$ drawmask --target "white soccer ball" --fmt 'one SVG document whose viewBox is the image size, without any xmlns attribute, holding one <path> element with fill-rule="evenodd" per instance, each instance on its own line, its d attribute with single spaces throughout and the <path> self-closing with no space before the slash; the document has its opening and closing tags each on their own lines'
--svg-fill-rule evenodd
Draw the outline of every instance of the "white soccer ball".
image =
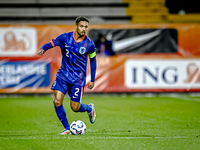
<svg viewBox="0 0 200 150">
<path fill-rule="evenodd" d="M 70 130 L 72 134 L 77 135 L 83 135 L 86 131 L 86 126 L 84 122 L 80 120 L 75 120 L 77 121 L 72 122 L 70 126 Z"/>
</svg>

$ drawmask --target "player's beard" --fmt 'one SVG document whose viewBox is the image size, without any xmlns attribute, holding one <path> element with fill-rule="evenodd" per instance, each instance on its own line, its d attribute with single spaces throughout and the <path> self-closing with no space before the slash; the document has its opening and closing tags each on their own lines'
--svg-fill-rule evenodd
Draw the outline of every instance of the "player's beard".
<svg viewBox="0 0 200 150">
<path fill-rule="evenodd" d="M 80 37 L 81 37 L 85 36 L 85 32 L 83 32 L 79 33 L 78 29 L 77 32 L 79 36 Z M 84 34 L 81 34 L 82 33 Z"/>
</svg>

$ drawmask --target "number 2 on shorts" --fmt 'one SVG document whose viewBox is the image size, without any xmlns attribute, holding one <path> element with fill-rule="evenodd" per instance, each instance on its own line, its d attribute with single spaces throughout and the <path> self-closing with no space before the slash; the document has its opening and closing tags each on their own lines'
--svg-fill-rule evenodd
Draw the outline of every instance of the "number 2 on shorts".
<svg viewBox="0 0 200 150">
<path fill-rule="evenodd" d="M 79 92 L 79 88 L 75 88 L 76 92 L 73 94 L 76 96 L 78 96 L 77 92 L 78 93 Z"/>
</svg>

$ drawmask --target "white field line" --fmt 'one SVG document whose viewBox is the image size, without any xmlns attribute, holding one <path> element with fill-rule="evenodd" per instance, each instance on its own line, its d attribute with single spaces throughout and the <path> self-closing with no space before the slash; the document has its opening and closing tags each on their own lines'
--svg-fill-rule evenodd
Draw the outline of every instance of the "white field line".
<svg viewBox="0 0 200 150">
<path fill-rule="evenodd" d="M 49 140 L 47 139 L 64 139 L 62 138 L 67 139 L 84 139 L 88 140 L 95 139 L 101 139 L 103 140 L 112 139 L 110 140 L 115 139 L 155 139 L 153 138 L 158 139 L 188 139 L 189 137 L 179 137 L 180 136 L 174 137 L 124 137 L 108 136 L 104 137 L 100 136 L 96 136 L 86 137 L 78 135 L 69 135 L 65 136 L 58 136 L 54 137 L 48 136 L 50 137 L 46 136 L 45 137 L 41 136 L 43 137 L 37 136 L 38 137 L 33 136 L 23 137 L 1 137 L 0 139 L 3 140 L 19 140 L 17 139 L 21 140 L 34 139 L 38 140 L 43 139 Z M 194 137 L 190 137 L 191 138 L 192 138 Z"/>
<path fill-rule="evenodd" d="M 180 97 L 179 97 L 174 96 L 169 98 L 172 98 L 182 100 L 191 101 L 195 101 L 200 102 L 200 99 L 188 97 Z"/>
</svg>

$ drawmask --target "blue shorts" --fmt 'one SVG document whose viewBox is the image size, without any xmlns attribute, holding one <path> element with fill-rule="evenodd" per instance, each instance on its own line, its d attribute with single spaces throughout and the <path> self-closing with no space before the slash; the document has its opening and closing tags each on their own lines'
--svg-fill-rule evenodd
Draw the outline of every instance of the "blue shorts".
<svg viewBox="0 0 200 150">
<path fill-rule="evenodd" d="M 60 91 L 64 94 L 66 94 L 68 91 L 68 95 L 69 95 L 71 100 L 77 102 L 81 102 L 82 100 L 83 93 L 84 87 L 79 85 L 71 84 L 61 79 L 57 78 L 56 79 L 53 83 L 51 88 L 52 90 L 56 90 Z"/>
</svg>

